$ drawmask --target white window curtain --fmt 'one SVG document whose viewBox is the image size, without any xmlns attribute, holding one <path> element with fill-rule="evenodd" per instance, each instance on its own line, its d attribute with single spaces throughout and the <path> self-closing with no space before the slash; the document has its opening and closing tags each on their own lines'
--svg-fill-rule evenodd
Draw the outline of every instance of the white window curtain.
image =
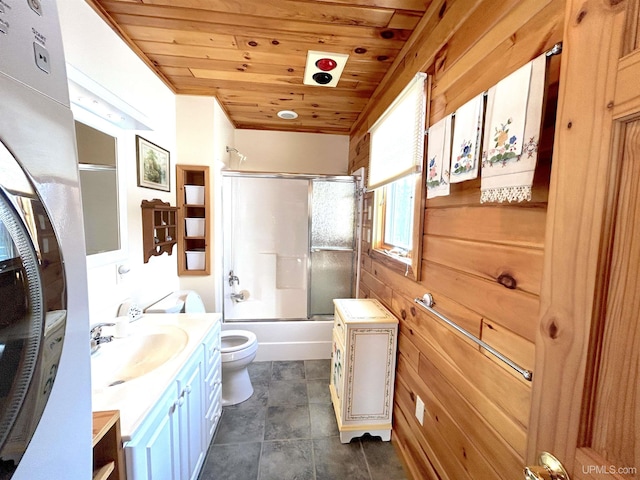
<svg viewBox="0 0 640 480">
<path fill-rule="evenodd" d="M 419 72 L 415 76 L 369 130 L 370 136 L 370 157 L 368 181 L 368 190 L 375 189 L 407 175 L 419 171 L 421 166 L 424 152 L 424 138 L 426 107 L 425 81 L 427 77 L 426 73 Z"/>
</svg>

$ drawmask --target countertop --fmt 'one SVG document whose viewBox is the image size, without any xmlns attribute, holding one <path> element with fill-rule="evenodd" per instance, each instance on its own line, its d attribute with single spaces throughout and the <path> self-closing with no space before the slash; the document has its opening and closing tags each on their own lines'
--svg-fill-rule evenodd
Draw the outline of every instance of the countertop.
<svg viewBox="0 0 640 480">
<path fill-rule="evenodd" d="M 122 441 L 128 441 L 162 395 L 176 378 L 185 363 L 202 343 L 205 337 L 221 318 L 220 313 L 203 313 L 201 314 L 144 314 L 142 318 L 130 324 L 128 334 L 133 335 L 143 331 L 145 327 L 157 325 L 170 325 L 179 327 L 185 330 L 188 335 L 187 345 L 181 352 L 156 369 L 144 375 L 119 385 L 96 389 L 92 389 L 92 411 L 107 410 L 120 410 L 120 416 Z M 104 327 L 103 334 L 108 335 L 112 333 L 111 327 Z M 92 357 L 100 355 L 99 349 Z M 118 342 L 117 338 L 112 342 Z"/>
</svg>

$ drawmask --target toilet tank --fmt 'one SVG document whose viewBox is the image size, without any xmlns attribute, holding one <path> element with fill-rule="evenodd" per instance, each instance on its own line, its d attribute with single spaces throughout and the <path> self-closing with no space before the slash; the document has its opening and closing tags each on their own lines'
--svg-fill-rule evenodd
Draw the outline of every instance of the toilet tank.
<svg viewBox="0 0 640 480">
<path fill-rule="evenodd" d="M 205 313 L 205 308 L 201 298 L 196 291 L 189 290 L 180 290 L 172 293 L 155 303 L 146 308 L 144 313 Z"/>
<path fill-rule="evenodd" d="M 201 298 L 197 292 L 190 290 L 188 291 L 183 291 L 183 295 L 182 297 L 184 304 L 184 313 L 205 313 L 205 307 L 203 302 Z"/>
</svg>

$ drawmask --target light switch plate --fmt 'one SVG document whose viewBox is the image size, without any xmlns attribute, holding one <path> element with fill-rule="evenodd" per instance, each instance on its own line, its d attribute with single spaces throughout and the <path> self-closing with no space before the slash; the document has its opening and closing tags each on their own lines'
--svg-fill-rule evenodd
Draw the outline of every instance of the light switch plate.
<svg viewBox="0 0 640 480">
<path fill-rule="evenodd" d="M 425 424 L 424 423 L 424 412 L 425 406 L 423 400 L 418 396 L 417 395 L 416 404 L 416 408 L 415 415 L 421 425 Z"/>
</svg>

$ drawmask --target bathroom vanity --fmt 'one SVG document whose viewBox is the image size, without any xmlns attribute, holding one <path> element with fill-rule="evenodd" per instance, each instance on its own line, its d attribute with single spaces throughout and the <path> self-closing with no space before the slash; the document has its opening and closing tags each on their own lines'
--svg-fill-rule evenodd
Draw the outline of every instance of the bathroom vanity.
<svg viewBox="0 0 640 480">
<path fill-rule="evenodd" d="M 390 440 L 392 417 L 398 321 L 381 303 L 374 299 L 337 299 L 333 302 L 335 307 L 330 385 L 330 391 L 342 443 L 347 443 L 365 433 L 380 437 L 385 441 Z"/>
<path fill-rule="evenodd" d="M 119 383 L 111 377 L 105 382 L 100 379 L 107 374 L 101 369 L 99 355 L 104 354 L 111 364 L 109 344 L 104 345 L 92 360 L 92 376 L 96 376 L 93 391 L 93 410 L 107 409 L 120 410 L 127 476 L 129 480 L 197 479 L 221 414 L 220 314 L 145 314 L 142 319 L 132 324 L 128 338 L 114 340 L 112 350 L 129 347 L 126 343 L 119 347 L 117 342 L 128 342 L 133 345 L 144 344 L 153 346 L 152 351 L 176 352 L 150 371 Z M 148 352 L 144 361 L 153 361 L 154 353 Z M 135 356 L 121 351 L 120 356 L 126 358 Z M 122 372 L 128 372 L 127 368 L 116 366 Z M 150 339 L 139 340 L 145 336 Z"/>
</svg>

